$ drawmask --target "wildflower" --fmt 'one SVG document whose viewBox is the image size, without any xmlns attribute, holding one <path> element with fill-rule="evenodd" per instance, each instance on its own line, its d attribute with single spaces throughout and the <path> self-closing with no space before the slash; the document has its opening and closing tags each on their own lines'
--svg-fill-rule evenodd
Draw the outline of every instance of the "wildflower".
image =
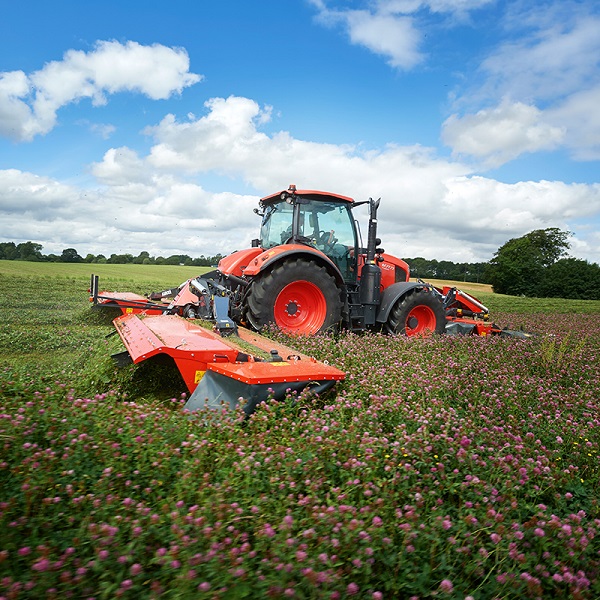
<svg viewBox="0 0 600 600">
<path fill-rule="evenodd" d="M 447 579 L 444 579 L 440 584 L 440 588 L 443 592 L 450 593 L 453 591 L 453 585 L 451 581 Z"/>
<path fill-rule="evenodd" d="M 276 533 L 275 531 L 269 523 L 266 523 L 263 528 L 264 532 L 267 537 L 274 537 Z"/>
<path fill-rule="evenodd" d="M 346 592 L 348 596 L 356 595 L 358 593 L 359 589 L 358 585 L 357 584 L 352 582 L 353 583 L 348 584 L 347 589 L 346 587 Z"/>
<path fill-rule="evenodd" d="M 47 571 L 50 567 L 50 562 L 48 559 L 44 558 L 40 560 L 33 564 L 32 569 L 36 571 L 42 572 Z"/>
</svg>

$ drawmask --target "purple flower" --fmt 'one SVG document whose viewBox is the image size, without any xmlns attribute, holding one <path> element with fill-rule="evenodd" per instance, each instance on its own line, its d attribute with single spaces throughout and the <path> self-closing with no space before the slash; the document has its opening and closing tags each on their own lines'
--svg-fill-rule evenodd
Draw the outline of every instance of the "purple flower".
<svg viewBox="0 0 600 600">
<path fill-rule="evenodd" d="M 442 592 L 450 593 L 453 591 L 453 587 L 454 587 L 451 581 L 447 579 L 444 579 L 440 584 L 440 588 Z"/>
<path fill-rule="evenodd" d="M 32 569 L 36 571 L 42 572 L 46 571 L 50 568 L 50 564 L 51 564 L 49 560 L 45 558 L 43 558 L 38 561 L 32 565 Z"/>
</svg>

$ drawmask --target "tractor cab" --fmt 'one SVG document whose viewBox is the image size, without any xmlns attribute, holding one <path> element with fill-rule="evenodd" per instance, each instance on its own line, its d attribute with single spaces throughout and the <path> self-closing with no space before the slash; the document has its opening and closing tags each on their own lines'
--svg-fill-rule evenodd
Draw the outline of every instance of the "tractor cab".
<svg viewBox="0 0 600 600">
<path fill-rule="evenodd" d="M 259 244 L 265 250 L 285 244 L 304 244 L 320 250 L 337 266 L 345 281 L 349 282 L 356 281 L 356 262 L 358 243 L 356 228 L 351 210 L 354 203 L 352 199 L 344 196 L 316 191 L 297 191 L 293 185 L 288 190 L 263 198 L 260 203 L 263 216 Z"/>
</svg>

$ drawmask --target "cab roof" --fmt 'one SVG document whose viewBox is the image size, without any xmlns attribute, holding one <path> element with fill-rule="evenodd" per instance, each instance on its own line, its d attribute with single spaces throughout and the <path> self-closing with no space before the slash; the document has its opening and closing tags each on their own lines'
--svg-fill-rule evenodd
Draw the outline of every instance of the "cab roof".
<svg viewBox="0 0 600 600">
<path fill-rule="evenodd" d="M 349 197 L 324 191 L 310 190 L 297 190 L 295 185 L 290 185 L 289 189 L 280 191 L 264 197 L 260 199 L 260 204 L 270 204 L 283 199 L 292 195 L 299 196 L 316 201 L 326 201 L 330 200 L 347 202 L 354 205 L 354 200 Z"/>
</svg>

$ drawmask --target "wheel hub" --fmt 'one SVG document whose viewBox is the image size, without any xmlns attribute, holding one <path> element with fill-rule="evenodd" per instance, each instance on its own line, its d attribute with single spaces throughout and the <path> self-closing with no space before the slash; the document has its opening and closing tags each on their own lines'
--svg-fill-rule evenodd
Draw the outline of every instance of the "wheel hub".
<svg viewBox="0 0 600 600">
<path fill-rule="evenodd" d="M 418 323 L 418 318 L 413 315 L 411 315 L 407 320 L 406 324 L 409 329 L 414 329 L 417 327 Z"/>
<path fill-rule="evenodd" d="M 285 309 L 288 315 L 292 317 L 296 316 L 299 312 L 300 310 L 300 306 L 298 302 L 299 301 L 294 300 L 289 302 L 288 302 Z"/>
</svg>

